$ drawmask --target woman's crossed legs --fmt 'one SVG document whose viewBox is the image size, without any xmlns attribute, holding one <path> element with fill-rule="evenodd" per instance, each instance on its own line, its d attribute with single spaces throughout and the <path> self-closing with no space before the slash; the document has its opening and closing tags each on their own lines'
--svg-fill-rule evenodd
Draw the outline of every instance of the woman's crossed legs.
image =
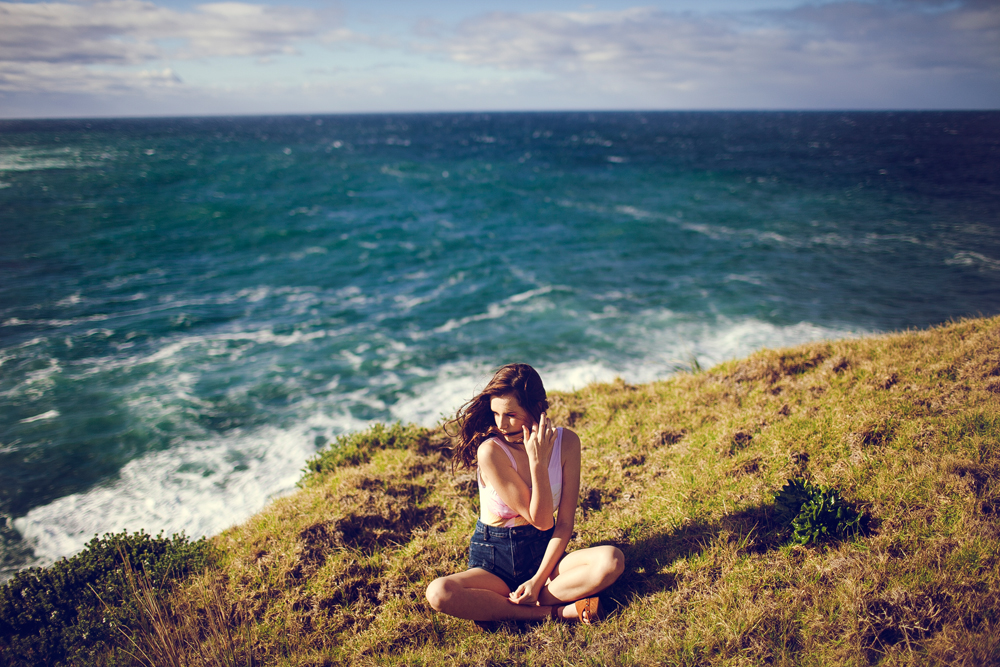
<svg viewBox="0 0 1000 667">
<path fill-rule="evenodd" d="M 478 621 L 513 620 L 540 620 L 552 615 L 568 619 L 577 617 L 574 601 L 592 596 L 611 585 L 624 571 L 624 555 L 614 546 L 598 546 L 571 552 L 559 561 L 539 595 L 537 605 L 521 605 L 512 603 L 508 597 L 511 591 L 500 578 L 481 568 L 475 568 L 437 579 L 430 584 L 425 597 L 435 610 L 460 618 Z"/>
</svg>

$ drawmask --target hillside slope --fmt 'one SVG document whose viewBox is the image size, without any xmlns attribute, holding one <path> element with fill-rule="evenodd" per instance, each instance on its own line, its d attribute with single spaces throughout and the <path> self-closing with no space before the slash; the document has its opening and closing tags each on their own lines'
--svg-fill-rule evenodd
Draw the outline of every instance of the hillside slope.
<svg viewBox="0 0 1000 667">
<path fill-rule="evenodd" d="M 593 628 L 552 622 L 534 625 L 501 624 L 489 630 L 430 611 L 422 592 L 432 578 L 465 568 L 467 541 L 477 516 L 475 479 L 469 472 L 450 473 L 443 432 L 396 425 L 345 438 L 314 461 L 298 492 L 275 502 L 249 521 L 215 538 L 217 566 L 175 588 L 166 606 L 173 612 L 165 633 L 196 664 L 277 664 L 300 665 L 365 664 L 683 664 L 1000 664 L 1000 332 L 1000 317 L 957 322 L 929 330 L 763 351 L 712 369 L 642 386 L 616 382 L 553 395 L 551 415 L 580 434 L 583 444 L 583 486 L 572 549 L 607 542 L 623 549 L 627 572 L 603 597 L 611 615 Z M 776 520 L 774 496 L 787 479 L 799 476 L 839 489 L 846 501 L 869 517 L 865 534 L 805 546 L 789 544 L 789 528 Z M 193 652 L 194 631 L 219 643 L 213 657 Z M 214 617 L 225 619 L 230 635 L 212 630 Z"/>
</svg>

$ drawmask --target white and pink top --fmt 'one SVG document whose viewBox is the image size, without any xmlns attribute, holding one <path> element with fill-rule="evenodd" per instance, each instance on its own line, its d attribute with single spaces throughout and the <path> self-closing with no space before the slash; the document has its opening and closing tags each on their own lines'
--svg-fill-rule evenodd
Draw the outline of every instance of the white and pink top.
<svg viewBox="0 0 1000 667">
<path fill-rule="evenodd" d="M 497 527 L 513 527 L 530 525 L 528 521 L 507 505 L 500 497 L 492 486 L 484 483 L 481 472 L 477 471 L 481 508 L 480 521 L 485 525 Z M 561 499 L 562 481 L 562 464 L 561 449 L 563 433 L 563 428 L 558 426 L 555 441 L 548 465 L 548 472 L 553 501 L 553 507 L 558 508 Z M 497 437 L 493 439 L 507 455 L 516 471 L 517 464 L 507 444 Z"/>
</svg>

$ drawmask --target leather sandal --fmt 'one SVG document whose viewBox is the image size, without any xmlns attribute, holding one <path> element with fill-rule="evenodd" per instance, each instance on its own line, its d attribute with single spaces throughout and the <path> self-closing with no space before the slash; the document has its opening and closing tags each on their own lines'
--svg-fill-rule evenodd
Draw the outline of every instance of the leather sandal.
<svg viewBox="0 0 1000 667">
<path fill-rule="evenodd" d="M 600 599 L 596 596 L 577 600 L 574 604 L 578 616 L 579 622 L 589 625 L 594 623 L 600 619 L 599 608 Z"/>
</svg>

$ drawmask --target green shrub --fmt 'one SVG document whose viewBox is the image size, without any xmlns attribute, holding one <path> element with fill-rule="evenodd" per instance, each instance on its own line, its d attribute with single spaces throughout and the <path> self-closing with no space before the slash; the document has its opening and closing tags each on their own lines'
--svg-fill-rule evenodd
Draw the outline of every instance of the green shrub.
<svg viewBox="0 0 1000 667">
<path fill-rule="evenodd" d="M 83 551 L 68 559 L 63 559 L 46 568 L 32 568 L 22 571 L 0 588 L 0 662 L 9 665 L 79 665 L 88 663 L 120 638 L 117 626 L 136 627 L 139 614 L 129 589 L 123 565 L 123 556 L 140 572 L 145 571 L 152 581 L 166 583 L 190 572 L 203 570 L 210 564 L 209 544 L 203 539 L 192 542 L 181 534 L 168 538 L 125 532 L 93 538 Z"/>
<path fill-rule="evenodd" d="M 368 461 L 373 452 L 384 449 L 423 449 L 429 442 L 429 429 L 413 424 L 403 425 L 397 422 L 388 427 L 381 423 L 374 424 L 369 430 L 342 435 L 306 463 L 304 481 L 315 475 L 321 474 L 344 465 L 357 465 Z"/>
<path fill-rule="evenodd" d="M 801 478 L 789 479 L 775 498 L 776 518 L 780 524 L 790 526 L 793 532 L 790 542 L 796 544 L 818 543 L 828 538 L 844 538 L 861 532 L 865 522 L 865 516 L 843 500 L 838 490 L 824 485 L 817 485 Z"/>
</svg>

